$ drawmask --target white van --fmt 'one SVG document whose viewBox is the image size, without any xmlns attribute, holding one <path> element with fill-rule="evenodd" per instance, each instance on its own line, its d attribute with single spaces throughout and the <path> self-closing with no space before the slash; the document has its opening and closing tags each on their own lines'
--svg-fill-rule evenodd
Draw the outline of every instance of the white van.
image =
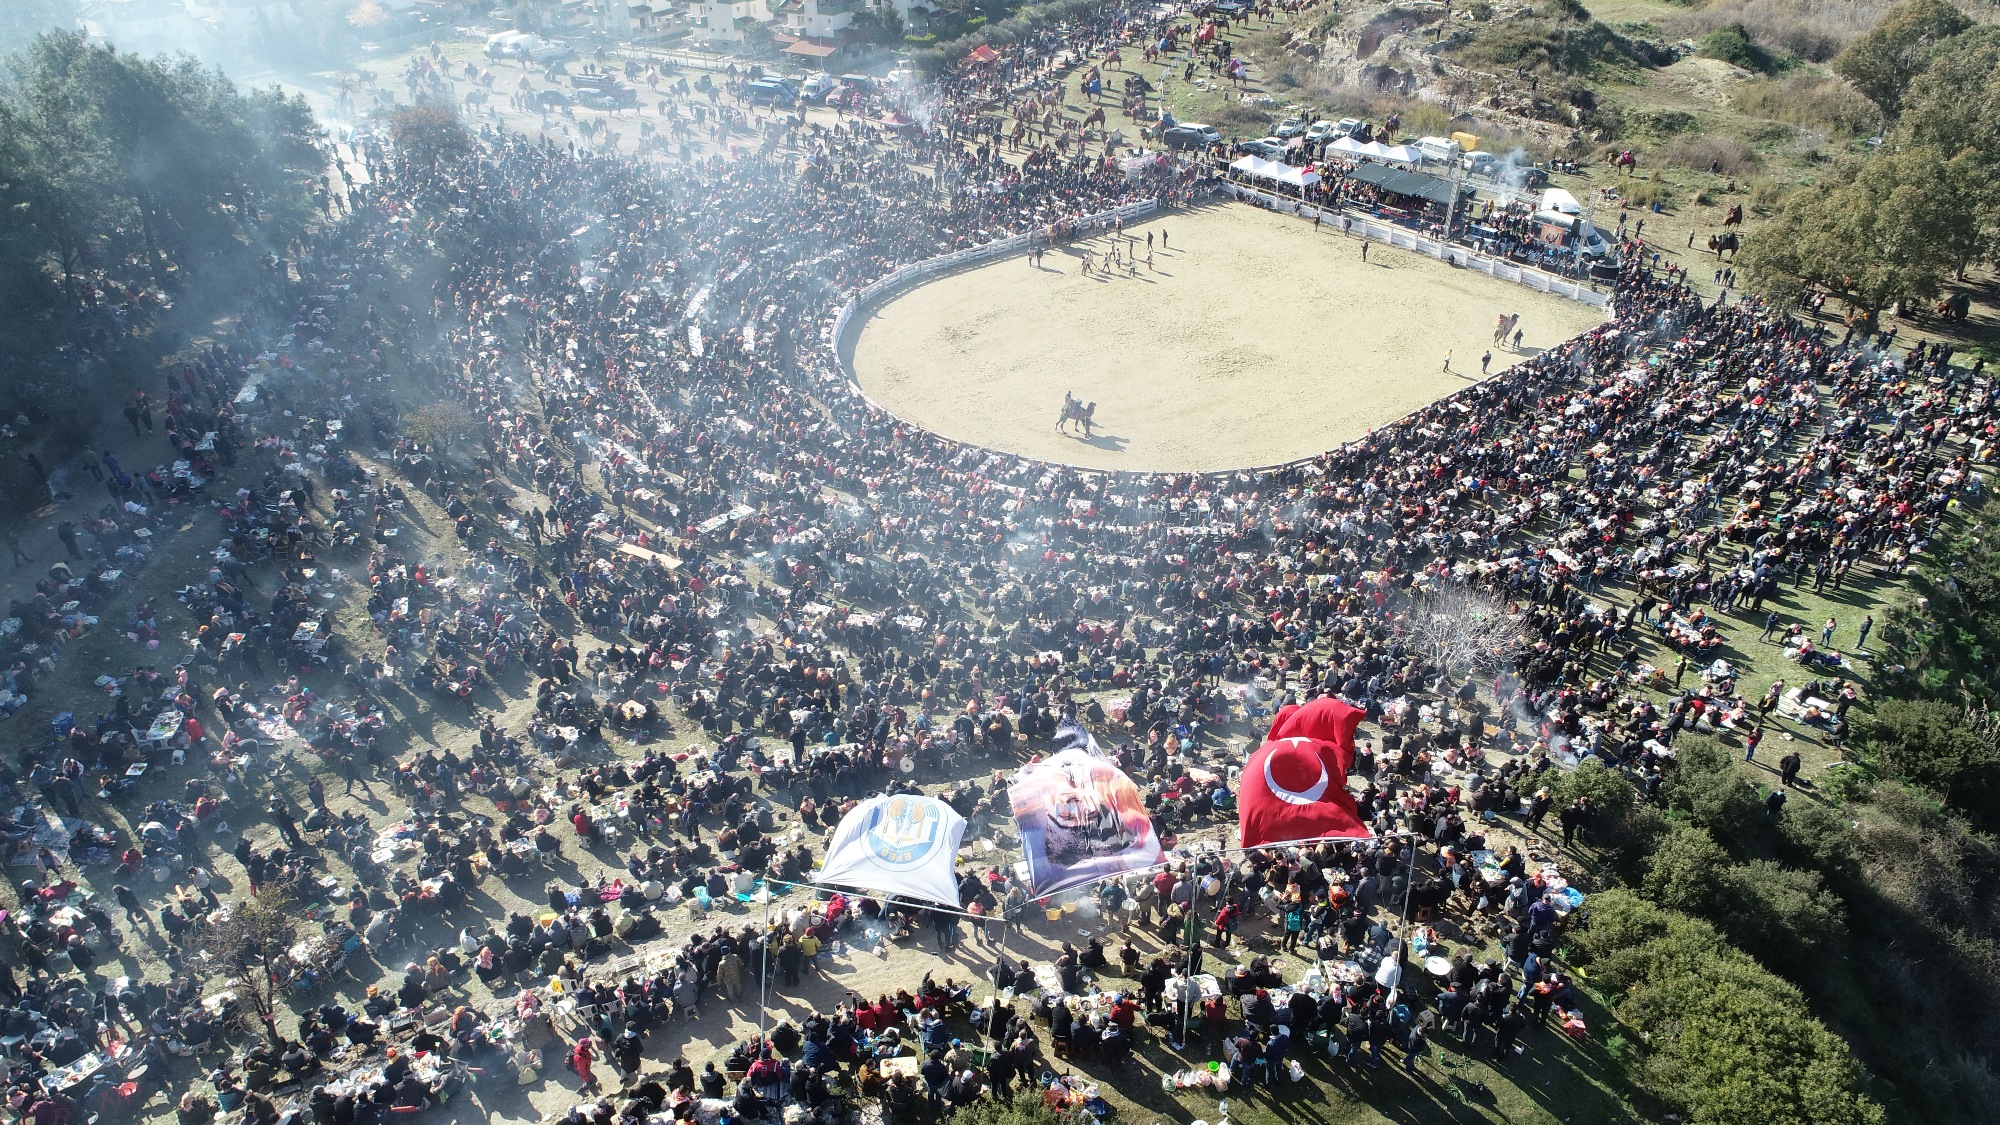
<svg viewBox="0 0 2000 1125">
<path fill-rule="evenodd" d="M 521 31 L 506 31 L 489 36 L 484 51 L 486 56 L 493 59 L 516 57 L 522 50 L 521 44 L 525 41 L 534 40 L 533 36 Z"/>
<path fill-rule="evenodd" d="M 1434 137 L 1421 137 L 1415 145 L 1427 163 L 1450 165 L 1463 155 L 1464 149 L 1455 139 Z"/>
</svg>

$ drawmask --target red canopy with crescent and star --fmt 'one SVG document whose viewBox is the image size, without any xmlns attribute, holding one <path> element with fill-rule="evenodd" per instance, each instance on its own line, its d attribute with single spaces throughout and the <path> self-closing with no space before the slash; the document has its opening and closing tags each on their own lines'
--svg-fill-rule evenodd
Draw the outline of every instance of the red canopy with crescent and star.
<svg viewBox="0 0 2000 1125">
<path fill-rule="evenodd" d="M 1251 848 L 1272 844 L 1335 838 L 1365 838 L 1372 835 L 1345 783 L 1354 758 L 1354 733 L 1365 713 L 1333 697 L 1322 697 L 1302 706 L 1287 706 L 1278 712 L 1264 742 L 1246 761 L 1238 801 L 1241 846 Z"/>
</svg>

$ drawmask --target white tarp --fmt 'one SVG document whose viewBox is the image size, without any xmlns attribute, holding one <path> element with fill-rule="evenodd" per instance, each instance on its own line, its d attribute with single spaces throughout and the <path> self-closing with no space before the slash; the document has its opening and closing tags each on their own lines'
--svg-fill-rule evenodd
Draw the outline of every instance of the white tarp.
<svg viewBox="0 0 2000 1125">
<path fill-rule="evenodd" d="M 1334 150 L 1353 156 L 1368 157 L 1378 160 L 1406 163 L 1420 163 L 1423 159 L 1423 154 L 1412 146 L 1387 146 L 1377 142 L 1360 143 L 1348 136 L 1335 140 L 1330 147 Z"/>
<path fill-rule="evenodd" d="M 841 820 L 830 843 L 818 878 L 824 883 L 929 902 L 957 910 L 959 904 L 954 862 L 967 825 L 963 817 L 942 802 L 924 796 L 899 794 L 866 800 Z"/>
<path fill-rule="evenodd" d="M 1231 170 L 1247 175 L 1274 180 L 1295 187 L 1303 187 L 1319 182 L 1319 176 L 1315 173 L 1277 161 L 1254 156 L 1243 156 L 1232 162 L 1230 166 Z"/>
<path fill-rule="evenodd" d="M 1544 191 L 1538 211 L 1556 213 L 1575 216 L 1582 214 L 1582 207 L 1572 193 L 1559 188 L 1549 188 Z"/>
</svg>

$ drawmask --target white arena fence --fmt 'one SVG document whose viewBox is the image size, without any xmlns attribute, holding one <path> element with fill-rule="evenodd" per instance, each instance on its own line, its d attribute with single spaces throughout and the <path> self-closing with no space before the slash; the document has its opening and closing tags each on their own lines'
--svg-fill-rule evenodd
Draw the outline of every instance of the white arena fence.
<svg viewBox="0 0 2000 1125">
<path fill-rule="evenodd" d="M 885 414 L 895 415 L 868 396 L 860 386 L 847 355 L 848 335 L 859 313 L 926 278 L 1028 249 L 1035 236 L 1017 235 L 907 265 L 856 291 L 827 324 L 825 343 L 834 350 L 838 368 L 855 396 Z M 1419 236 L 1406 229 L 1354 217 L 1352 227 L 1378 242 L 1423 253 L 1540 291 L 1564 297 L 1607 310 L 1612 297 L 1570 281 Z M 1158 211 L 1157 201 L 1143 201 L 1071 221 L 1075 238 L 1110 228 L 1119 219 L 1131 220 Z M 1197 473 L 1206 476 L 1253 476 L 1302 468 L 1315 475 L 1320 471 L 1314 463 L 1329 453 L 1337 453 L 1355 443 L 1345 443 L 1333 449 L 1271 464 Z M 1299 202 L 1233 184 L 1227 186 L 1240 195 L 1257 194 L 1287 209 Z M 1418 409 L 1429 408 L 1508 373 L 1505 369 Z M 1083 466 L 1071 466 L 1086 475 L 1121 471 Z M 1005 453 L 977 443 L 952 439 L 958 445 Z M 1324 215 L 1336 225 L 1344 214 L 1327 210 Z M 1307 206 L 1298 212 L 1309 220 L 1317 209 Z"/>
<path fill-rule="evenodd" d="M 1580 283 L 1499 258 L 1481 254 L 1466 247 L 1426 238 L 1407 228 L 1348 215 L 1342 211 L 1317 208 L 1297 200 L 1232 182 L 1226 188 L 1236 199 L 1257 198 L 1267 201 L 1273 209 L 1309 220 L 1320 215 L 1323 228 L 1340 234 L 1343 219 L 1350 223 L 1352 232 L 1397 248 L 1410 250 L 1541 292 L 1556 295 L 1602 309 L 1608 307 L 1612 296 Z"/>
<path fill-rule="evenodd" d="M 1028 249 L 1035 236 L 1024 234 L 1001 239 L 901 267 L 857 291 L 842 307 L 832 320 L 827 333 L 827 343 L 841 355 L 847 342 L 848 327 L 855 314 L 931 275 L 955 270 Z M 1081 238 L 1096 230 L 1108 229 L 1120 219 L 1128 221 L 1158 211 L 1157 201 L 1147 200 L 1074 220 L 1075 236 Z M 867 401 L 867 397 L 849 370 L 848 377 L 853 392 Z"/>
</svg>

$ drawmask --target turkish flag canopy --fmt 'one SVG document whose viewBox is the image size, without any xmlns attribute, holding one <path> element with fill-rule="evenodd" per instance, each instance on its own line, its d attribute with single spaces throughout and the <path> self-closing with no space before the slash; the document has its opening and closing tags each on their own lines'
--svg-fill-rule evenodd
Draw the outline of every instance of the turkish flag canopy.
<svg viewBox="0 0 2000 1125">
<path fill-rule="evenodd" d="M 1333 838 L 1365 838 L 1373 835 L 1361 819 L 1357 803 L 1346 787 L 1346 778 L 1354 758 L 1354 733 L 1365 713 L 1332 697 L 1322 697 L 1302 706 L 1287 706 L 1277 713 L 1264 744 L 1249 757 L 1242 777 L 1238 804 L 1241 846 L 1248 848 L 1270 844 Z"/>
</svg>

